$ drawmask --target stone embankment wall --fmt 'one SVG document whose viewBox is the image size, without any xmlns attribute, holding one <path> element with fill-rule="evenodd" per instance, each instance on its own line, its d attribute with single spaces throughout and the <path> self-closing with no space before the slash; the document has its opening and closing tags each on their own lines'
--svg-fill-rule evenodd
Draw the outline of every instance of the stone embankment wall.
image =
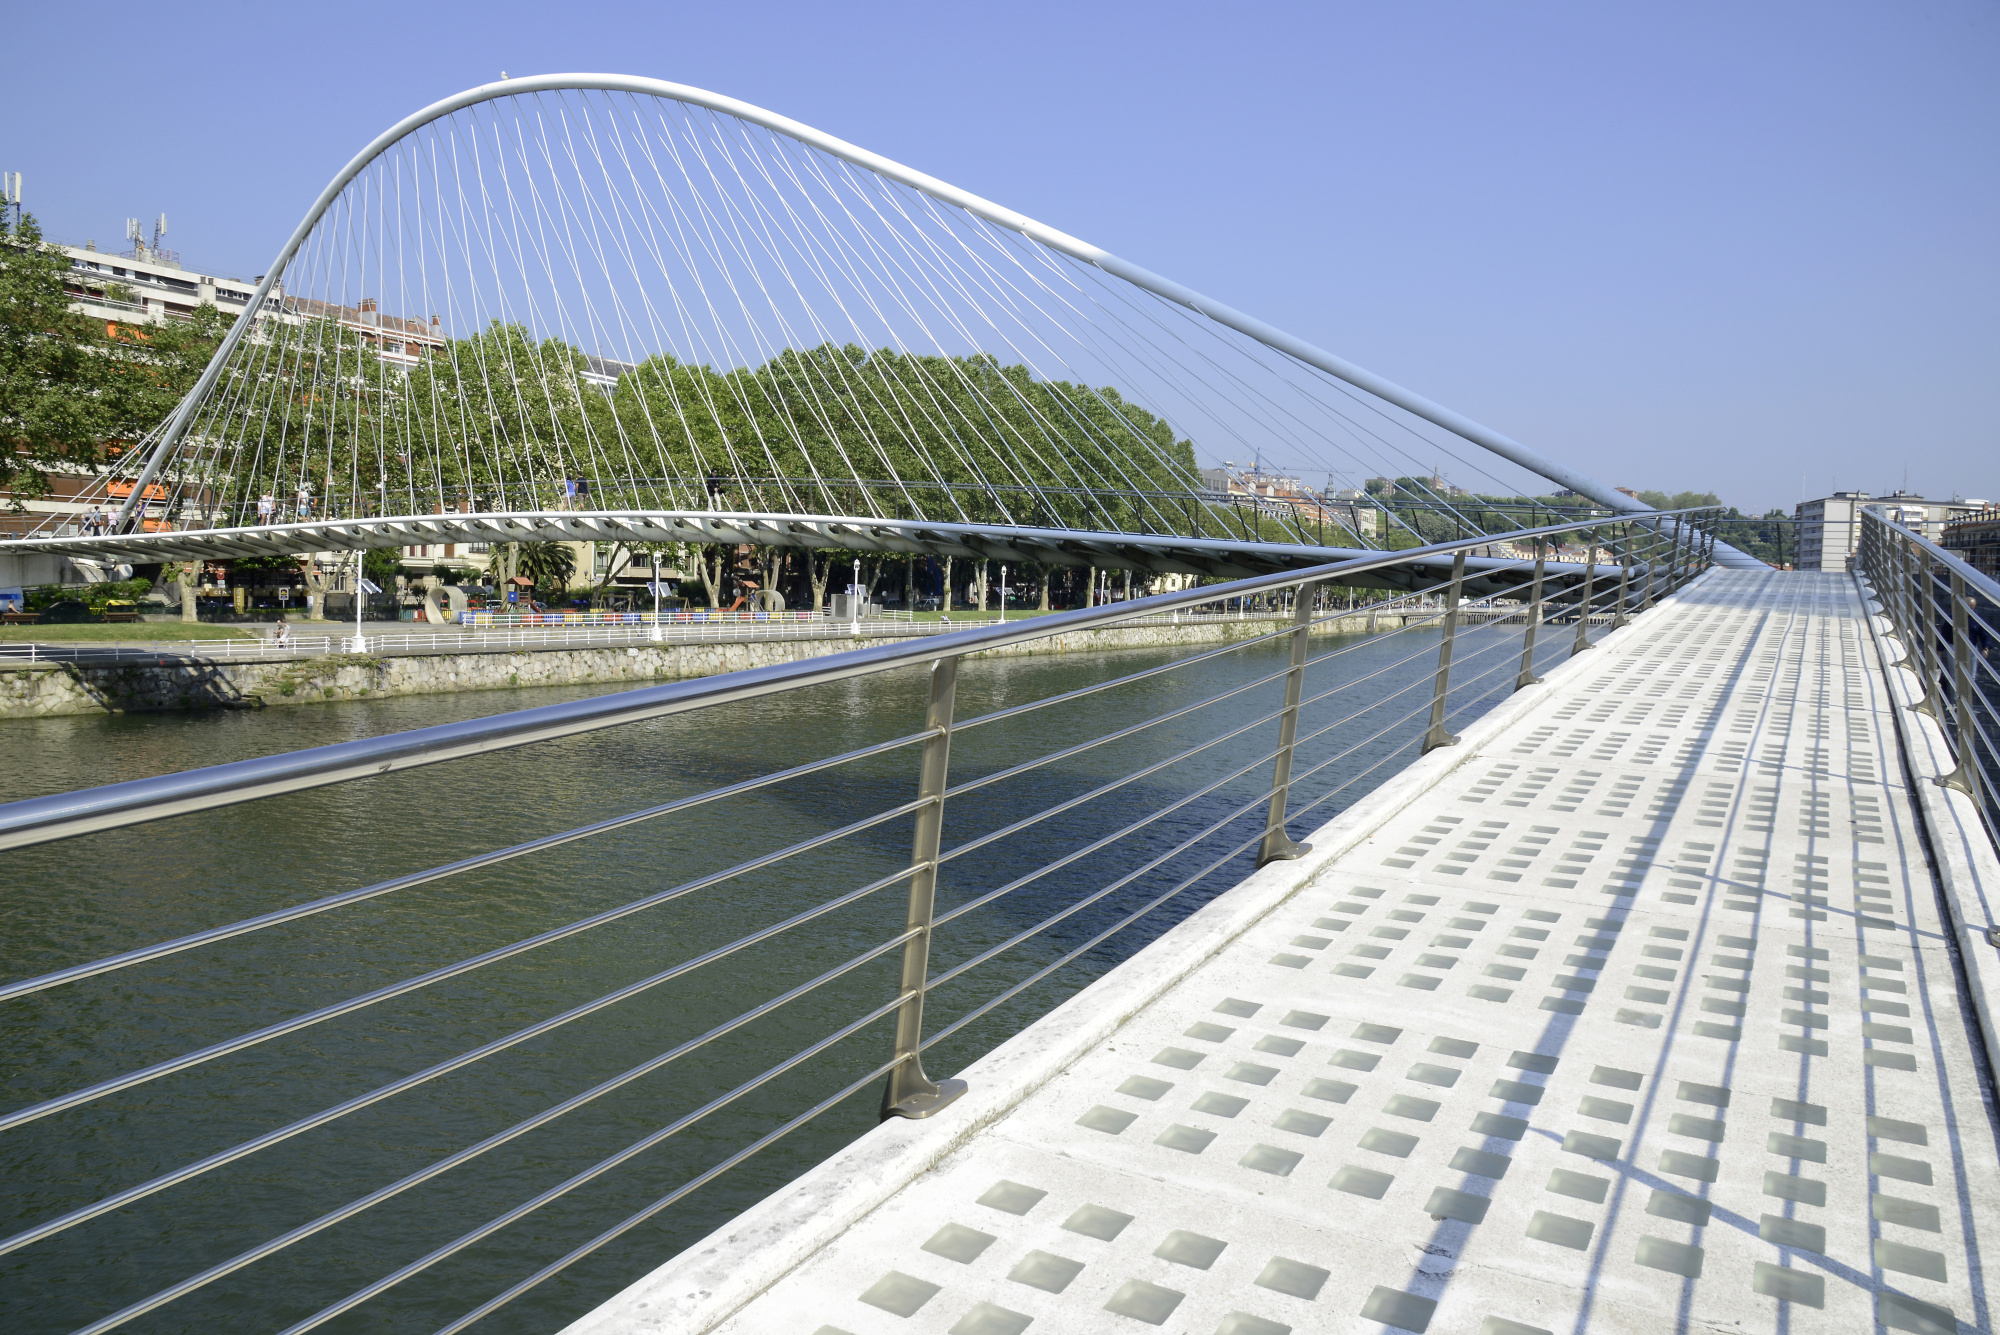
<svg viewBox="0 0 2000 1335">
<path fill-rule="evenodd" d="M 714 675 L 841 652 L 856 647 L 856 640 L 845 638 L 670 644 L 407 655 L 336 654 L 299 659 L 248 663 L 161 662 L 112 665 L 64 664 L 0 665 L 0 719 L 46 717 L 106 712 L 154 712 L 207 708 L 254 708 L 457 691 L 582 684 L 641 684 Z M 1266 633 L 1283 625 L 1266 617 L 1178 626 L 1160 625 L 1066 633 L 992 651 L 980 656 L 1029 656 L 1230 642 Z M 1370 629 L 1369 617 L 1360 615 L 1316 628 L 1315 634 L 1356 633 Z M 1384 614 L 1383 629 L 1402 618 Z"/>
</svg>

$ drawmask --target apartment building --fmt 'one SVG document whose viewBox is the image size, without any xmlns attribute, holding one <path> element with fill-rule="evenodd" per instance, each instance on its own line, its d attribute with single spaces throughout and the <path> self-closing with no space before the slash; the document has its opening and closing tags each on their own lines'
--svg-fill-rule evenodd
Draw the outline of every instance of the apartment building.
<svg viewBox="0 0 2000 1335">
<path fill-rule="evenodd" d="M 1940 544 L 1987 576 L 2000 582 L 2000 505 L 1989 504 L 1948 521 L 1943 527 Z"/>
<path fill-rule="evenodd" d="M 1930 500 L 1901 490 L 1878 497 L 1864 491 L 1838 491 L 1829 496 L 1799 503 L 1794 513 L 1799 525 L 1797 570 L 1848 571 L 1859 544 L 1862 509 L 1877 508 L 1888 518 L 1933 541 L 1941 541 L 1947 524 L 1959 516 L 1978 513 L 1988 503 L 1977 499 Z"/>
<path fill-rule="evenodd" d="M 162 323 L 169 319 L 190 317 L 198 305 L 213 304 L 226 318 L 240 315 L 252 296 L 257 282 L 184 269 L 176 252 L 137 241 L 126 254 L 99 253 L 93 240 L 82 247 L 60 244 L 55 247 L 70 260 L 71 272 L 65 286 L 83 314 L 129 323 Z"/>
</svg>

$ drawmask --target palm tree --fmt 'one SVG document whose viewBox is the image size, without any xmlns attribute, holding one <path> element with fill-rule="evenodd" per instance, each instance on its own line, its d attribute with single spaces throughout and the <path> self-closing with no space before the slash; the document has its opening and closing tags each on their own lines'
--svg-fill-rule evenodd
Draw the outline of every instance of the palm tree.
<svg viewBox="0 0 2000 1335">
<path fill-rule="evenodd" d="M 533 581 L 537 591 L 560 593 L 566 589 L 575 567 L 575 553 L 568 544 L 554 541 L 524 541 L 519 544 L 517 571 Z"/>
</svg>

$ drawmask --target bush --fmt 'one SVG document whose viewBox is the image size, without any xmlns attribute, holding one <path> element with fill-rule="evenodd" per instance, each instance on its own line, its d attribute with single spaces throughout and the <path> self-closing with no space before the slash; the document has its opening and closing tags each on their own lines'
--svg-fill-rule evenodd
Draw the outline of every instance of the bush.
<svg viewBox="0 0 2000 1335">
<path fill-rule="evenodd" d="M 153 581 L 144 579 L 132 579 L 84 586 L 79 590 L 73 589 L 94 612 L 101 612 L 107 603 L 114 600 L 138 601 L 153 589 Z"/>
<path fill-rule="evenodd" d="M 83 603 L 94 613 L 101 613 L 106 603 L 115 600 L 139 602 L 155 585 L 147 578 L 82 585 L 46 585 L 29 587 L 23 590 L 25 610 L 40 612 L 59 602 L 76 601 Z"/>
</svg>

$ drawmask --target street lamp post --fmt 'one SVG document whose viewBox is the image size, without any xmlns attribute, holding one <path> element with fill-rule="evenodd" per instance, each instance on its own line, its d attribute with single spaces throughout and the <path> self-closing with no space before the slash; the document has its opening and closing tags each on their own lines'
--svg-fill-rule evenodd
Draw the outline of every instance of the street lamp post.
<svg viewBox="0 0 2000 1335">
<path fill-rule="evenodd" d="M 654 613 L 650 639 L 656 642 L 662 640 L 663 636 L 660 624 L 661 602 L 659 551 L 656 543 L 652 552 L 652 589 L 654 604 Z"/>
<path fill-rule="evenodd" d="M 860 596 L 860 562 L 857 556 L 853 561 L 853 581 L 850 587 L 850 613 L 852 632 L 857 638 L 859 634 L 860 610 L 859 602 Z"/>
<path fill-rule="evenodd" d="M 1008 590 L 1007 583 L 1007 565 L 1003 562 L 1000 568 L 999 609 L 999 620 L 1004 624 L 1005 616 L 1005 603 Z"/>
<path fill-rule="evenodd" d="M 365 552 L 357 551 L 355 556 L 356 564 L 354 584 L 355 611 L 356 617 L 355 621 L 354 652 L 359 653 L 366 649 L 362 622 L 366 583 L 365 578 Z"/>
</svg>

